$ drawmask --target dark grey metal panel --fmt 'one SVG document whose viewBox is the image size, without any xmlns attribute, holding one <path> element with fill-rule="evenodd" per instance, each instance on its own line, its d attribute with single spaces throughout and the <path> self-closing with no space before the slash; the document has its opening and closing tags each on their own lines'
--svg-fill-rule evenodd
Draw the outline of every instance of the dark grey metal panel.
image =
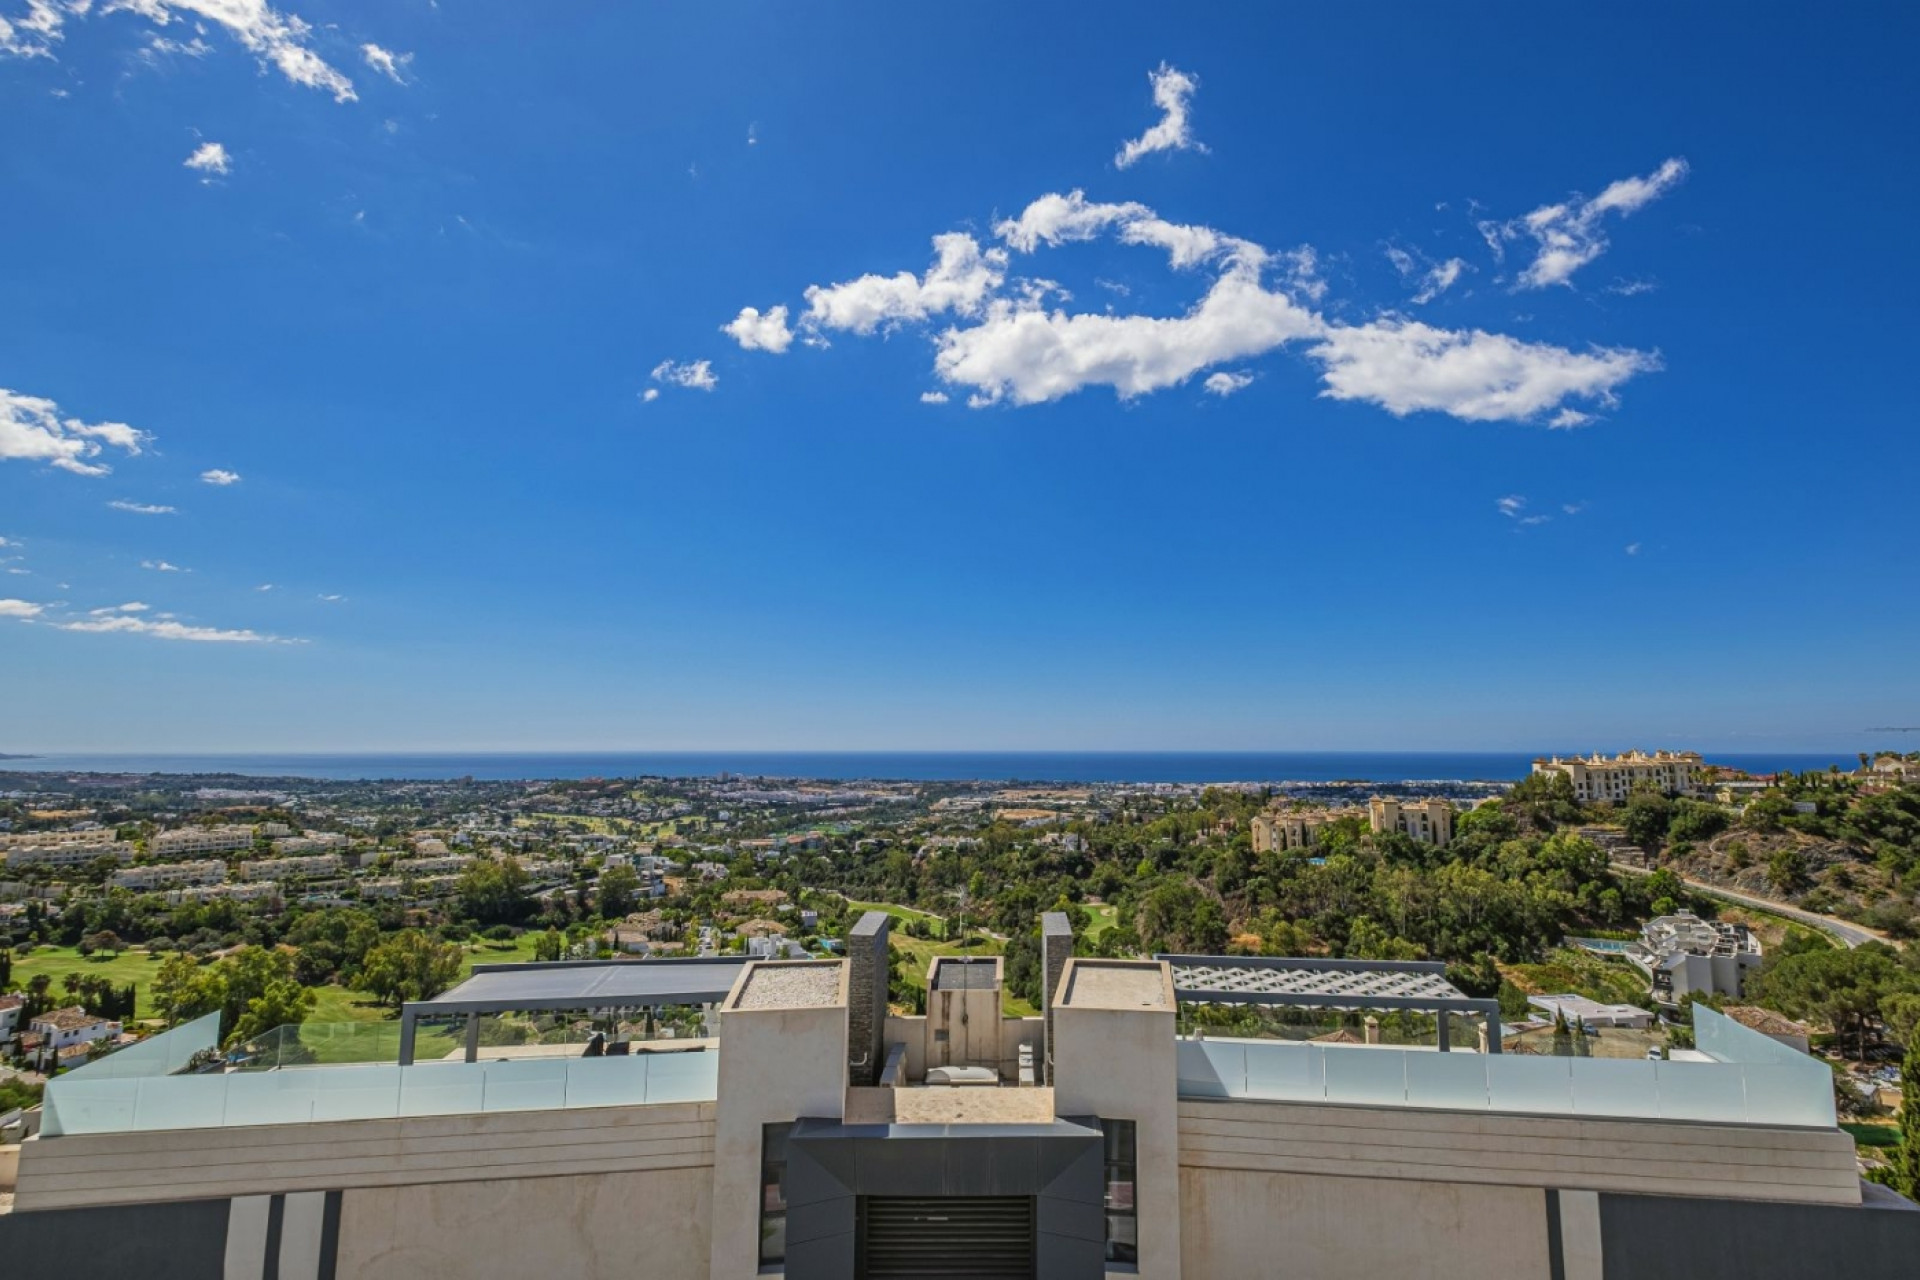
<svg viewBox="0 0 1920 1280">
<path fill-rule="evenodd" d="M 477 966 L 467 980 L 430 1001 L 410 1002 L 405 1009 L 417 1015 L 532 1009 L 551 1009 L 705 1003 L 722 1001 L 748 961 L 742 958 L 700 958 L 666 960 L 553 962 Z"/>
<path fill-rule="evenodd" d="M 1606 1280 L 1884 1280 L 1910 1280 L 1920 1273 L 1920 1212 L 1871 1205 L 1838 1207 L 1730 1200 L 1601 1194 L 1599 1203 Z"/>
<path fill-rule="evenodd" d="M 22 1276 L 78 1268 L 90 1274 L 136 1277 L 146 1280 L 222 1280 L 230 1201 L 223 1199 L 154 1204 L 31 1211 L 0 1215 L 0 1272 L 17 1265 Z"/>
</svg>

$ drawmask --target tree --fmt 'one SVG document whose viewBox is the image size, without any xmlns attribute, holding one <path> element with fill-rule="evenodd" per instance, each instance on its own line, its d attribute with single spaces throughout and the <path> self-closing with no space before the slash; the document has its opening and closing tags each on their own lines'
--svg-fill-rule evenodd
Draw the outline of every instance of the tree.
<svg viewBox="0 0 1920 1280">
<path fill-rule="evenodd" d="M 368 950 L 358 976 L 359 985 L 383 1002 L 398 1006 L 406 1001 L 426 999 L 443 991 L 460 976 L 463 954 L 457 944 L 436 942 L 429 934 L 409 928 L 392 935 Z"/>
<path fill-rule="evenodd" d="M 221 1026 L 227 1031 L 222 1041 L 231 1039 L 235 1030 L 256 1001 L 261 1000 L 275 983 L 284 982 L 297 983 L 292 954 L 280 949 L 246 945 L 214 967 L 224 983 Z"/>
<path fill-rule="evenodd" d="M 270 981 L 262 991 L 250 1001 L 235 1023 L 227 1040 L 228 1044 L 255 1039 L 279 1027 L 300 1024 L 312 1010 L 317 1000 L 316 993 L 290 977 Z"/>
<path fill-rule="evenodd" d="M 1778 850 L 1769 860 L 1767 872 L 1769 883 L 1781 894 L 1793 894 L 1808 885 L 1808 871 L 1805 857 L 1797 847 L 1790 846 Z"/>
<path fill-rule="evenodd" d="M 102 930 L 85 937 L 82 942 L 83 953 L 98 951 L 116 955 L 125 950 L 125 945 L 119 935 L 110 930 Z"/>
<path fill-rule="evenodd" d="M 1920 1042 L 1909 1043 L 1902 1067 L 1901 1143 L 1892 1161 L 1892 1186 L 1909 1199 L 1920 1198 Z"/>
<path fill-rule="evenodd" d="M 201 966 L 191 955 L 176 951 L 160 964 L 152 986 L 152 1001 L 160 1014 L 171 1026 L 222 1008 L 225 996 L 225 982 L 216 970 Z"/>
<path fill-rule="evenodd" d="M 461 914 L 483 924 L 519 924 L 531 914 L 533 903 L 526 890 L 526 876 L 517 859 L 509 857 L 502 860 L 483 859 L 475 862 L 461 875 L 456 888 L 456 900 Z"/>
<path fill-rule="evenodd" d="M 1864 1056 L 1868 1034 L 1882 1014 L 1882 1000 L 1896 992 L 1913 990 L 1913 976 L 1899 966 L 1894 950 L 1876 941 L 1851 949 L 1826 949 L 1781 956 L 1768 962 L 1757 975 L 1755 998 L 1795 1018 L 1812 1018 L 1828 1023 L 1843 1042 L 1852 1039 L 1856 1058 Z"/>
<path fill-rule="evenodd" d="M 637 873 L 629 866 L 615 866 L 603 870 L 599 878 L 597 903 L 601 916 L 611 920 L 621 919 L 637 907 L 641 885 Z"/>
<path fill-rule="evenodd" d="M 1657 853 L 1666 842 L 1674 810 L 1673 804 L 1662 792 L 1649 788 L 1636 788 L 1624 807 L 1621 822 L 1627 836 L 1634 844 L 1651 853 Z"/>
<path fill-rule="evenodd" d="M 536 962 L 558 961 L 564 957 L 566 946 L 565 939 L 559 931 L 551 927 L 535 938 L 533 957 Z"/>
</svg>

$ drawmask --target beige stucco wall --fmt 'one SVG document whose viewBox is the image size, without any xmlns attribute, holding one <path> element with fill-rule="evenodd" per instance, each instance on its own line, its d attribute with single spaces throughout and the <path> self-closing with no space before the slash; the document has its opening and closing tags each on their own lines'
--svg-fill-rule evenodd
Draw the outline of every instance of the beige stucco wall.
<svg viewBox="0 0 1920 1280">
<path fill-rule="evenodd" d="M 1242 1280 L 1249 1276 L 1290 1275 L 1325 1280 L 1379 1280 L 1383 1277 L 1476 1280 L 1495 1274 L 1507 1280 L 1546 1280 L 1549 1270 L 1544 1191 L 1537 1189 L 1213 1169 L 1187 1168 L 1180 1171 L 1182 1280 Z"/>
<path fill-rule="evenodd" d="M 848 1016 L 843 983 L 840 1004 L 786 1009 L 727 1009 L 720 1014 L 720 1054 L 713 1171 L 711 1277 L 715 1280 L 744 1280 L 757 1274 L 759 1232 L 758 1203 L 763 1125 L 810 1116 L 840 1118 L 844 1112 L 848 1079 Z"/>
<path fill-rule="evenodd" d="M 708 1242 L 712 1180 L 705 1168 L 473 1182 L 346 1192 L 342 1199 L 337 1275 L 363 1280 L 537 1280 L 557 1276 L 627 1280 L 705 1280 L 709 1269 Z"/>
<path fill-rule="evenodd" d="M 997 1070 L 1001 1059 L 1000 1033 L 1002 1020 L 999 990 L 991 988 L 943 991 L 929 990 L 927 1000 L 925 1060 L 928 1066 L 979 1066 Z"/>
</svg>

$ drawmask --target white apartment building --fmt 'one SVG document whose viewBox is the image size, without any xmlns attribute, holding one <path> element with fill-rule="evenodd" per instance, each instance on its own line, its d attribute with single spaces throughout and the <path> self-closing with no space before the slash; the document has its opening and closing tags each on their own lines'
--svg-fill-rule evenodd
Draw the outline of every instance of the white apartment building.
<svg viewBox="0 0 1920 1280">
<path fill-rule="evenodd" d="M 400 899 L 407 896 L 406 885 L 412 883 L 414 898 L 430 898 L 447 896 L 455 890 L 460 877 L 452 875 L 413 877 L 392 876 L 364 879 L 357 884 L 362 899 Z"/>
<path fill-rule="evenodd" d="M 394 874 L 420 876 L 457 874 L 463 871 L 476 860 L 473 854 L 443 854 L 439 856 L 419 857 L 396 861 L 393 865 Z"/>
<path fill-rule="evenodd" d="M 225 826 L 180 828 L 157 833 L 150 841 L 150 852 L 156 857 L 203 853 L 227 852 L 251 847 L 254 841 L 254 833 L 251 827 L 232 825 Z"/>
<path fill-rule="evenodd" d="M 307 856 L 252 860 L 238 864 L 234 871 L 239 880 L 279 879 L 300 877 L 313 878 L 336 876 L 344 872 L 344 862 L 338 854 L 327 853 Z"/>
<path fill-rule="evenodd" d="M 170 889 L 164 895 L 169 905 L 217 900 L 229 900 L 239 902 L 267 901 L 280 896 L 281 888 L 278 882 L 270 880 L 258 880 L 242 883 L 225 883 Z"/>
<path fill-rule="evenodd" d="M 138 891 L 156 890 L 191 885 L 211 885 L 225 882 L 228 875 L 228 866 L 217 858 L 188 862 L 153 864 L 127 868 L 114 872 L 110 879 L 110 886 Z"/>
<path fill-rule="evenodd" d="M 73 844 L 98 844 L 113 841 L 115 837 L 113 830 L 98 826 L 87 828 L 25 832 L 0 833 L 0 852 L 30 846 L 45 847 Z"/>
<path fill-rule="evenodd" d="M 49 1058 L 70 1046 L 117 1038 L 123 1029 L 120 1023 L 90 1014 L 78 1006 L 50 1011 L 32 1018 L 28 1030 L 46 1037 L 42 1052 Z"/>
<path fill-rule="evenodd" d="M 1637 786 L 1648 785 L 1673 796 L 1694 791 L 1705 764 L 1700 753 L 1660 751 L 1652 754 L 1634 750 L 1615 756 L 1561 757 L 1537 758 L 1531 769 L 1536 774 L 1557 772 L 1566 775 L 1572 784 L 1575 799 L 1584 803 L 1623 803 Z"/>
<path fill-rule="evenodd" d="M 1369 815 L 1371 829 L 1375 832 L 1397 831 L 1420 843 L 1442 848 L 1450 842 L 1453 834 L 1454 809 L 1450 801 L 1439 798 L 1416 801 L 1406 801 L 1377 797 L 1370 800 Z"/>
<path fill-rule="evenodd" d="M 111 858 L 123 864 L 132 861 L 136 851 L 131 843 L 99 838 L 102 833 L 90 833 L 96 838 L 91 842 L 71 841 L 48 845 L 27 844 L 0 851 L 0 859 L 10 869 L 16 870 L 34 866 L 63 867 L 86 866 L 102 858 Z"/>
</svg>

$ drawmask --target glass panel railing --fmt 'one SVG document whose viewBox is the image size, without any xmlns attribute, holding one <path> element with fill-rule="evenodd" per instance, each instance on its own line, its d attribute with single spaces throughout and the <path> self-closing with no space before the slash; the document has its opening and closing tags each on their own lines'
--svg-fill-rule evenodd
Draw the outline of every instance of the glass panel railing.
<svg viewBox="0 0 1920 1280">
<path fill-rule="evenodd" d="M 1180 1097 L 1195 1099 L 1250 1099 L 1532 1114 L 1831 1128 L 1835 1120 L 1830 1073 L 1818 1063 L 1781 1046 L 1789 1060 L 1703 1063 L 1476 1053 L 1259 1041 L 1178 1041 Z M 1776 1058 L 1773 1052 L 1732 1040 L 1734 1046 L 1753 1057 Z"/>
<path fill-rule="evenodd" d="M 61 1080 L 155 1077 L 171 1075 L 186 1069 L 198 1056 L 211 1054 L 217 1046 L 220 1015 L 214 1012 L 123 1048 L 65 1073 Z"/>
</svg>

